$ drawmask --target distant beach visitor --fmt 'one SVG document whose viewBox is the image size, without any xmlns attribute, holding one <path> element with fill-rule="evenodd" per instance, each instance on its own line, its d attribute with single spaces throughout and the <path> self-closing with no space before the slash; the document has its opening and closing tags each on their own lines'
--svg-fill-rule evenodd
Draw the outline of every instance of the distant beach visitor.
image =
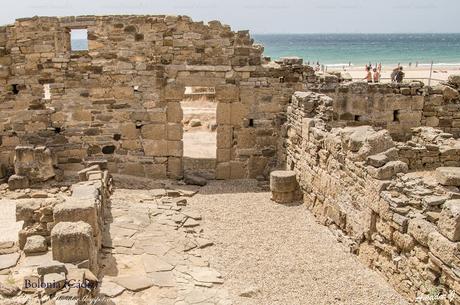
<svg viewBox="0 0 460 305">
<path fill-rule="evenodd" d="M 366 66 L 366 69 L 367 73 L 365 78 L 364 79 L 365 81 L 366 79 L 368 83 L 372 83 L 373 81 L 372 73 L 371 68 L 370 66 Z"/>
<path fill-rule="evenodd" d="M 394 69 L 391 75 L 391 80 L 392 82 L 401 83 L 403 81 L 404 77 L 403 67 L 402 66 L 398 66 L 398 67 Z"/>
<path fill-rule="evenodd" d="M 374 68 L 373 71 L 373 82 L 375 83 L 379 83 L 380 81 L 380 70 L 378 68 Z"/>
</svg>

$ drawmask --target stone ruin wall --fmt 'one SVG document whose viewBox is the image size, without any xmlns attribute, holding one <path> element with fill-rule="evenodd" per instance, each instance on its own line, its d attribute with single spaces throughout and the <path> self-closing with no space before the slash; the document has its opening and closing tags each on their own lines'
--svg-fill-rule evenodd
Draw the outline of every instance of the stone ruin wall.
<svg viewBox="0 0 460 305">
<path fill-rule="evenodd" d="M 459 181 L 451 176 L 452 172 L 460 172 L 455 166 L 460 166 L 460 142 L 447 133 L 428 127 L 415 128 L 410 142 L 394 142 L 389 131 L 368 126 L 340 126 L 336 120 L 335 101 L 326 95 L 309 92 L 296 92 L 288 109 L 288 119 L 286 129 L 287 168 L 295 171 L 304 197 L 304 202 L 320 222 L 331 227 L 341 241 L 349 246 L 351 251 L 370 267 L 380 271 L 395 288 L 411 300 L 422 294 L 429 294 L 435 291 L 458 294 L 454 299 L 458 301 L 460 294 L 460 277 L 458 272 L 460 265 L 460 220 L 458 211 L 460 204 Z M 417 153 L 430 153 L 430 162 L 422 163 Z"/>
<path fill-rule="evenodd" d="M 422 126 L 434 127 L 453 134 L 456 138 L 460 137 L 460 102 L 458 89 L 460 85 L 460 76 L 451 76 L 448 82 L 432 86 L 427 86 L 419 81 L 405 82 L 401 84 L 368 84 L 364 82 L 354 82 L 346 81 L 339 75 L 320 75 L 316 82 L 307 84 L 308 90 L 329 95 L 334 101 L 334 111 L 336 115 L 333 119 L 349 126 L 368 125 L 389 130 L 393 138 L 402 141 L 410 139 L 412 128 Z"/>
<path fill-rule="evenodd" d="M 103 158 L 109 161 L 110 172 L 151 178 L 182 177 L 182 110 L 179 103 L 183 98 L 186 86 L 215 87 L 217 106 L 217 161 L 216 176 L 220 179 L 255 177 L 268 173 L 266 168 L 276 166 L 277 150 L 276 145 L 286 106 L 293 92 L 302 89 L 302 82 L 314 73 L 310 67 L 289 63 L 268 67 L 262 66 L 262 47 L 254 44 L 247 31 L 234 32 L 227 26 L 215 20 L 207 25 L 184 16 L 83 16 L 79 17 L 39 17 L 19 19 L 12 25 L 0 28 L 0 162 L 12 168 L 15 145 L 44 145 L 57 154 L 58 166 L 65 171 L 77 171 L 83 168 L 83 161 Z M 70 51 L 70 29 L 87 29 L 89 51 Z M 45 100 L 44 85 L 49 87 L 51 98 Z"/>
</svg>

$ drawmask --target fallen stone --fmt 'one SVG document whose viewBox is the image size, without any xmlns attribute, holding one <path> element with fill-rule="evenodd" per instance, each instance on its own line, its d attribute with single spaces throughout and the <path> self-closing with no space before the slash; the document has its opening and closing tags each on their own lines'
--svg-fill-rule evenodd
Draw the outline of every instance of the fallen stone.
<svg viewBox="0 0 460 305">
<path fill-rule="evenodd" d="M 460 167 L 440 167 L 436 169 L 436 176 L 438 181 L 441 185 L 448 186 L 460 186 Z"/>
<path fill-rule="evenodd" d="M 68 272 L 66 267 L 65 264 L 60 263 L 56 262 L 57 263 L 53 263 L 49 262 L 51 263 L 44 264 L 37 267 L 37 273 L 42 276 L 46 274 L 53 273 L 62 273 L 67 274 Z"/>
<path fill-rule="evenodd" d="M 43 276 L 43 283 L 45 286 L 45 293 L 49 295 L 54 293 L 64 288 L 66 280 L 66 277 L 64 273 L 48 273 Z"/>
<path fill-rule="evenodd" d="M 29 187 L 29 180 L 27 177 L 18 175 L 12 175 L 8 180 L 8 185 L 10 190 L 24 189 Z"/>
<path fill-rule="evenodd" d="M 45 237 L 38 235 L 28 236 L 25 245 L 23 249 L 24 253 L 27 255 L 46 252 L 48 249 L 47 243 Z"/>
<path fill-rule="evenodd" d="M 197 119 L 194 119 L 190 120 L 190 124 L 189 122 L 190 127 L 198 127 L 202 125 L 201 120 Z"/>
<path fill-rule="evenodd" d="M 187 173 L 185 174 L 184 175 L 184 182 L 189 185 L 193 185 L 204 186 L 207 184 L 207 179 L 204 178 L 195 174 Z"/>
<path fill-rule="evenodd" d="M 196 220 L 201 220 L 202 218 L 201 214 L 195 211 L 182 211 L 181 213 L 188 217 L 193 219 Z"/>
<path fill-rule="evenodd" d="M 115 283 L 127 289 L 128 290 L 135 292 L 143 290 L 148 288 L 154 285 L 154 283 L 152 279 L 144 276 L 138 275 L 131 275 L 133 276 L 128 276 L 118 277 L 113 280 Z"/>
<path fill-rule="evenodd" d="M 274 171 L 270 173 L 270 190 L 276 192 L 291 192 L 295 191 L 298 187 L 297 181 L 296 178 L 296 173 L 293 171 Z"/>
</svg>

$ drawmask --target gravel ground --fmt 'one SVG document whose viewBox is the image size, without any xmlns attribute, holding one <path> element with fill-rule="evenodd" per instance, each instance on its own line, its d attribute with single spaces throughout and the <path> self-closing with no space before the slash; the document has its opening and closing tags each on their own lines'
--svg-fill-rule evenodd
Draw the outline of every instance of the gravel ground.
<svg viewBox="0 0 460 305">
<path fill-rule="evenodd" d="M 257 192 L 256 182 L 252 180 L 239 181 L 211 182 L 196 195 L 189 200 L 189 206 L 201 212 L 204 218 L 203 225 L 205 235 L 214 241 L 215 246 L 207 248 L 206 256 L 210 258 L 211 266 L 223 274 L 225 279 L 224 285 L 232 294 L 237 305 L 255 304 L 259 305 L 354 304 L 408 304 L 379 274 L 369 269 L 362 264 L 340 244 L 336 241 L 329 229 L 317 223 L 305 206 L 283 206 L 270 201 L 270 194 L 266 192 Z M 252 297 L 239 297 L 242 292 L 247 292 Z"/>
</svg>

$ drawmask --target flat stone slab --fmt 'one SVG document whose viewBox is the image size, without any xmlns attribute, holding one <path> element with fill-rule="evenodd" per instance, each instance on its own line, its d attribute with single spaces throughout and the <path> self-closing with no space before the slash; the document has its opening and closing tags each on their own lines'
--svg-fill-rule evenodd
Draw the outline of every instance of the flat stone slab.
<svg viewBox="0 0 460 305">
<path fill-rule="evenodd" d="M 143 265 L 146 272 L 146 273 L 157 272 L 166 271 L 170 271 L 175 267 L 156 256 L 152 255 L 144 255 L 142 258 Z"/>
<path fill-rule="evenodd" d="M 117 284 L 131 291 L 135 292 L 143 290 L 148 288 L 154 285 L 154 281 L 151 279 L 147 277 L 138 275 L 134 275 L 130 276 L 127 276 L 115 278 L 114 281 Z"/>
<path fill-rule="evenodd" d="M 440 167 L 436 169 L 436 176 L 438 181 L 441 185 L 450 186 L 460 186 L 460 167 Z"/>
<path fill-rule="evenodd" d="M 171 271 L 168 271 L 164 272 L 156 272 L 149 274 L 149 276 L 152 280 L 155 286 L 164 287 L 172 287 L 176 286 L 176 280 L 174 275 Z"/>
<path fill-rule="evenodd" d="M 16 253 L 7 254 L 3 255 L 0 256 L 0 270 L 7 269 L 5 268 L 10 268 L 16 266 L 20 256 L 20 254 L 16 252 Z"/>
<path fill-rule="evenodd" d="M 187 273 L 197 281 L 199 282 L 214 283 L 223 283 L 223 279 L 221 278 L 221 274 L 215 270 L 207 267 L 193 267 L 191 271 Z"/>
<path fill-rule="evenodd" d="M 125 288 L 113 282 L 107 281 L 103 281 L 100 288 L 100 294 L 109 297 L 115 297 L 119 295 L 125 291 Z"/>
</svg>

